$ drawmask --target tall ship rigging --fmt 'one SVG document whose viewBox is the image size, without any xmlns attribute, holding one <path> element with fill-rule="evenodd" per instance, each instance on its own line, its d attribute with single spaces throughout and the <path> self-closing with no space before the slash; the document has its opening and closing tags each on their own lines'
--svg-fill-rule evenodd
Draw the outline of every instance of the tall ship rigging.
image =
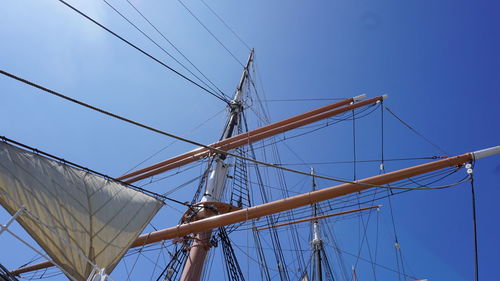
<svg viewBox="0 0 500 281">
<path fill-rule="evenodd" d="M 424 280 L 433 278 L 421 269 L 414 271 L 407 235 L 401 233 L 398 199 L 402 198 L 421 197 L 420 193 L 442 192 L 472 185 L 476 170 L 475 163 L 487 159 L 498 159 L 499 146 L 474 148 L 459 154 L 448 154 L 416 130 L 393 109 L 388 95 L 351 94 L 349 98 L 333 96 L 313 101 L 305 98 L 280 118 L 271 118 L 270 104 L 260 88 L 255 60 L 259 53 L 250 48 L 245 62 L 240 62 L 241 75 L 231 96 L 226 94 L 194 66 L 180 71 L 72 4 L 60 1 L 68 9 L 154 63 L 169 71 L 201 92 L 224 105 L 216 120 L 219 124 L 203 125 L 203 137 L 183 137 L 156 122 L 149 124 L 127 114 L 97 106 L 83 97 L 75 96 L 9 70 L 1 70 L 2 77 L 49 96 L 55 96 L 97 115 L 178 141 L 178 150 L 165 146 L 154 155 L 125 173 L 111 175 L 49 149 L 10 136 L 7 129 L 0 148 L 0 202 L 6 210 L 0 240 L 7 237 L 31 253 L 13 266 L 9 254 L 0 256 L 0 280 L 183 280 Z M 392 145 L 406 139 L 398 134 L 403 130 L 432 147 L 433 154 L 408 153 L 408 149 Z M 189 109 L 189 102 L 183 105 L 188 116 L 207 115 L 207 106 L 191 101 L 195 109 Z M 122 8 L 104 0 L 105 5 L 130 22 L 128 15 L 120 13 Z M 203 27 L 207 28 L 185 2 L 178 1 Z M 167 114 L 170 124 L 192 120 Z M 132 6 L 139 15 L 145 16 L 137 7 Z M 477 241 L 468 246 L 477 250 Z"/>
</svg>

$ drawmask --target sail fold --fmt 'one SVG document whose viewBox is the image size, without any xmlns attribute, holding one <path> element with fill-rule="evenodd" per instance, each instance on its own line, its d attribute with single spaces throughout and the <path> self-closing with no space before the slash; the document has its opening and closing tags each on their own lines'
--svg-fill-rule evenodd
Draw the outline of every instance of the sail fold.
<svg viewBox="0 0 500 281">
<path fill-rule="evenodd" d="M 143 230 L 163 204 L 160 200 L 116 182 L 18 148 L 5 143 L 0 143 L 0 204 L 12 215 L 23 206 L 27 209 L 17 220 L 50 257 L 74 278 L 85 281 L 94 268 L 88 261 L 110 273 L 126 252 L 131 244 Z"/>
</svg>

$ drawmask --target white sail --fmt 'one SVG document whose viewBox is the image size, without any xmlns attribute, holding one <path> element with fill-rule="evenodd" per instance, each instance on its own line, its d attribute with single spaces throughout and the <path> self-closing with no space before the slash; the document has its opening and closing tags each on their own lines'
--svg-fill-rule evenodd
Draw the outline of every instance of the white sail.
<svg viewBox="0 0 500 281">
<path fill-rule="evenodd" d="M 100 268 L 104 268 L 107 273 L 111 272 L 132 243 L 163 205 L 161 201 L 118 183 L 23 150 L 5 143 L 0 143 L 0 203 L 11 215 L 24 206 L 27 210 L 17 220 L 54 261 L 77 280 L 86 280 L 93 268 L 88 259 Z"/>
</svg>

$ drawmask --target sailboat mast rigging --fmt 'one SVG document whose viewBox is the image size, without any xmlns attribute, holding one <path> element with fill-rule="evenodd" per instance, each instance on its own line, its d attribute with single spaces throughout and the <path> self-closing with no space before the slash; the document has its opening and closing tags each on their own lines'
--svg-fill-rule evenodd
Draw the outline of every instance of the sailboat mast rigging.
<svg viewBox="0 0 500 281">
<path fill-rule="evenodd" d="M 323 279 L 322 265 L 322 261 L 321 257 L 323 244 L 322 240 L 320 237 L 319 221 L 317 219 L 312 222 L 312 239 L 311 243 L 312 245 L 315 258 L 316 268 L 315 266 L 315 271 L 313 276 L 317 277 L 316 281 L 322 281 Z M 313 217 L 317 217 L 317 205 L 315 202 L 312 206 L 312 213 Z M 312 189 L 313 193 L 316 189 L 316 185 L 315 178 L 316 177 L 312 176 Z M 314 170 L 315 169 L 311 168 L 311 175 L 314 175 Z"/>
<path fill-rule="evenodd" d="M 253 49 L 249 57 L 248 62 L 229 108 L 229 116 L 220 141 L 208 146 L 204 146 L 189 152 L 121 177 L 118 179 L 129 183 L 137 181 L 207 157 L 211 157 L 207 182 L 205 191 L 199 203 L 192 206 L 193 210 L 189 210 L 187 218 L 182 224 L 174 227 L 141 235 L 135 241 L 130 244 L 130 248 L 136 247 L 169 239 L 182 238 L 188 235 L 194 235 L 189 249 L 189 256 L 186 261 L 182 275 L 181 280 L 199 280 L 203 271 L 204 262 L 211 245 L 212 229 L 273 214 L 320 202 L 329 199 L 389 183 L 446 167 L 459 166 L 474 159 L 498 153 L 499 147 L 495 148 L 443 159 L 435 162 L 358 181 L 316 191 L 239 210 L 233 206 L 220 202 L 226 179 L 227 167 L 224 162 L 228 154 L 257 163 L 268 164 L 233 154 L 228 151 L 296 128 L 358 108 L 375 104 L 386 98 L 386 95 L 364 100 L 364 95 L 347 99 L 244 133 L 234 136 L 235 128 L 241 120 L 240 116 L 242 109 L 244 83 L 248 77 L 248 70 L 253 58 Z M 44 262 L 39 264 L 28 266 L 12 271 L 13 275 L 53 266 L 51 262 Z M 316 242 L 315 251 L 317 266 L 316 272 L 321 272 L 321 250 Z M 313 223 L 316 228 L 314 237 L 319 238 L 319 224 Z M 280 271 L 284 270 L 282 264 L 278 263 Z M 320 217 L 314 216 L 316 221 Z"/>
<path fill-rule="evenodd" d="M 492 207 L 499 192 L 487 187 L 496 183 L 498 157 L 480 162 L 481 158 L 500 153 L 500 146 L 455 156 L 462 152 L 498 145 L 499 134 L 491 129 L 498 114 L 491 96 L 496 84 L 490 66 L 498 44 L 493 39 L 495 21 L 481 5 L 472 9 L 459 4 L 459 13 L 447 13 L 443 6 L 394 9 L 400 4 L 364 3 L 357 5 L 325 1 L 318 5 L 299 4 L 284 9 L 279 3 L 238 5 L 233 3 L 217 5 L 181 1 L 73 1 L 35 1 L 26 6 L 11 0 L 0 13 L 8 28 L 1 33 L 6 39 L 0 48 L 5 57 L 0 70 L 2 110 L 0 145 L 0 281 L 38 280 L 115 281 L 148 280 L 155 281 L 275 281 L 324 281 L 461 279 L 478 279 L 479 258 L 484 264 L 483 277 L 496 275 L 489 265 L 491 253 L 495 235 L 488 223 L 476 225 L 476 194 L 479 220 Z M 473 18 L 472 28 L 463 29 L 463 14 Z M 256 59 L 251 44 L 262 51 L 261 60 Z M 442 52 L 454 41 L 454 52 Z M 412 19 L 427 15 L 425 24 Z M 385 92 L 395 96 L 387 105 Z M 452 99 L 454 107 L 439 106 Z M 478 98 L 469 99 L 471 88 Z"/>
<path fill-rule="evenodd" d="M 248 132 L 233 136 L 236 126 L 240 120 L 243 97 L 243 86 L 248 76 L 248 70 L 253 57 L 253 49 L 245 69 L 230 107 L 229 118 L 220 141 L 208 146 L 203 147 L 118 178 L 126 182 L 134 182 L 198 160 L 207 156 L 211 157 L 212 166 L 209 173 L 205 191 L 199 203 L 192 207 L 195 211 L 190 213 L 182 225 L 141 235 L 129 246 L 132 248 L 169 239 L 181 238 L 187 235 L 194 235 L 181 280 L 199 280 L 203 270 L 203 264 L 210 247 L 210 238 L 212 234 L 212 229 L 269 215 L 316 203 L 340 196 L 367 189 L 446 167 L 459 166 L 467 162 L 498 152 L 498 148 L 490 149 L 439 160 L 435 162 L 358 181 L 316 191 L 240 210 L 220 201 L 226 179 L 227 167 L 224 162 L 226 155 L 232 155 L 226 151 L 293 129 L 358 108 L 375 104 L 387 97 L 381 96 L 361 101 L 364 95 L 343 100 Z M 18 274 L 52 266 L 49 262 L 24 267 L 11 272 Z M 319 231 L 315 231 L 315 237 L 319 237 Z M 258 163 L 254 159 L 247 159 Z M 317 261 L 322 258 L 317 256 Z"/>
<path fill-rule="evenodd" d="M 162 230 L 141 235 L 131 246 L 131 248 L 170 239 L 180 238 L 190 234 L 200 233 L 214 228 L 258 218 L 264 216 L 281 212 L 316 203 L 341 196 L 362 191 L 370 188 L 374 185 L 382 185 L 434 171 L 448 167 L 461 166 L 471 161 L 494 155 L 500 153 L 500 146 L 490 148 L 443 159 L 428 163 L 356 181 L 355 183 L 345 184 L 321 189 L 316 191 L 287 198 L 256 206 L 210 217 L 196 221 L 183 224 Z M 50 262 L 36 265 L 30 266 L 11 271 L 15 275 L 37 269 L 44 268 L 51 265 Z"/>
<path fill-rule="evenodd" d="M 197 207 L 196 214 L 190 219 L 197 220 L 210 217 L 210 216 L 218 214 L 208 208 L 208 204 L 215 202 L 220 202 L 226 182 L 228 166 L 224 163 L 226 155 L 215 155 L 212 160 L 214 168 L 210 171 L 205 191 L 199 205 Z M 183 281 L 198 281 L 200 279 L 207 254 L 211 247 L 210 242 L 212 235 L 212 228 L 203 232 L 196 233 L 189 248 L 189 252 L 180 280 Z M 248 77 L 250 66 L 253 60 L 254 51 L 251 49 L 247 62 L 234 96 L 229 105 L 229 118 L 221 140 L 225 140 L 232 137 L 235 128 L 240 121 L 241 115 L 243 108 L 243 103 L 244 85 Z"/>
<path fill-rule="evenodd" d="M 127 174 L 119 177 L 116 179 L 129 183 L 133 183 L 138 181 L 170 170 L 191 163 L 209 156 L 213 153 L 218 153 L 231 155 L 226 151 L 251 143 L 309 124 L 344 113 L 348 111 L 378 103 L 380 101 L 387 98 L 387 94 L 365 100 L 361 100 L 367 96 L 363 94 L 321 107 L 262 127 L 212 144 L 205 147 L 198 148 L 188 152 L 142 169 Z M 245 160 L 251 161 L 259 164 L 258 160 L 247 158 Z M 234 156 L 242 158 L 242 156 L 234 155 Z"/>
</svg>

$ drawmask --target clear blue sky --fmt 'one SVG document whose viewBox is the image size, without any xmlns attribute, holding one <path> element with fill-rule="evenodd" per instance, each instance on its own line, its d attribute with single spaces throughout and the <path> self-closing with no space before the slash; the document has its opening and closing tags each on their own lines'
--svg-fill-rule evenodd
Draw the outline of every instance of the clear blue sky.
<svg viewBox="0 0 500 281">
<path fill-rule="evenodd" d="M 500 31 L 499 4 L 494 1 L 376 1 L 362 0 L 340 1 L 207 1 L 243 39 L 256 50 L 256 64 L 268 99 L 332 98 L 355 96 L 362 93 L 372 96 L 389 93 L 386 105 L 427 137 L 453 155 L 500 144 L 499 90 L 500 86 Z M 205 143 L 213 142 L 219 135 L 226 114 L 220 114 L 196 130 L 191 130 L 225 108 L 223 103 L 193 86 L 89 22 L 55 0 L 5 2 L 0 9 L 0 68 L 89 103 L 149 125 Z M 111 119 L 50 96 L 5 77 L 0 77 L 0 134 L 113 176 L 120 175 L 171 141 L 164 137 Z M 394 209 L 405 257 L 417 275 L 432 280 L 472 280 L 472 230 L 469 184 L 452 189 L 425 193 L 411 192 L 394 200 Z M 184 9 L 177 1 L 153 1 L 131 0 L 224 92 L 232 94 L 241 74 L 241 67 Z M 500 156 L 478 162 L 475 170 L 477 191 L 481 280 L 494 280 L 500 253 L 499 236 Z M 307 161 L 350 160 L 352 147 L 349 123 L 329 130 L 307 142 L 290 142 L 290 146 Z M 99 0 L 70 2 L 115 31 L 177 69 L 182 69 Z M 443 154 L 386 115 L 386 157 L 411 157 Z M 186 1 L 184 1 L 241 61 L 245 61 L 249 51 L 197 0 Z M 374 115 L 374 121 L 359 124 L 358 159 L 367 159 L 380 157 L 369 148 L 379 147 L 379 115 Z M 5 235 L 0 237 L 0 263 L 13 267 L 27 261 L 32 255 Z M 322 105 L 327 101 L 291 103 L 268 103 L 272 119 L 277 120 Z M 122 0 L 109 1 L 174 53 Z M 177 143 L 150 161 L 155 162 L 191 149 L 190 145 Z M 350 178 L 349 169 L 333 169 L 319 171 L 336 177 Z M 360 167 L 359 176 L 377 175 L 377 169 Z M 165 227 L 176 224 L 176 218 L 155 223 Z M 6 212 L 0 210 L 0 223 L 8 219 Z M 400 163 L 387 166 L 388 171 L 401 167 Z M 330 182 L 321 182 L 322 187 L 331 186 Z"/>
</svg>

